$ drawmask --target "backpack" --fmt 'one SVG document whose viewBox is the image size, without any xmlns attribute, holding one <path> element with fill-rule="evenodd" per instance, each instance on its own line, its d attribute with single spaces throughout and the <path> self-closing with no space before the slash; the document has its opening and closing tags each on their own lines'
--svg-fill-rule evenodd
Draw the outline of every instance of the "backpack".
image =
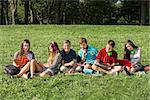
<svg viewBox="0 0 150 100">
<path fill-rule="evenodd" d="M 7 65 L 6 67 L 5 65 L 4 73 L 8 75 L 17 75 L 20 71 L 21 70 L 17 67 L 13 65 Z"/>
</svg>

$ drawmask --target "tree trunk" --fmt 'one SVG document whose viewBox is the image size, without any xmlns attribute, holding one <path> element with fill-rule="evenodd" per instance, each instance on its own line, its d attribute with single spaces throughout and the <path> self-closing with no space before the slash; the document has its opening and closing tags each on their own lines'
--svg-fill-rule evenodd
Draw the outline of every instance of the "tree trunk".
<svg viewBox="0 0 150 100">
<path fill-rule="evenodd" d="M 57 10 L 56 19 L 56 23 L 59 24 L 60 24 L 61 14 L 60 15 L 61 11 L 61 0 L 55 0 L 58 2 L 56 2 L 58 7 Z"/>
<path fill-rule="evenodd" d="M 12 10 L 12 24 L 15 25 L 15 10 L 16 9 Z"/>
<path fill-rule="evenodd" d="M 141 1 L 141 25 L 145 25 L 146 23 L 146 1 Z"/>
<path fill-rule="evenodd" d="M 29 0 L 29 7 L 30 15 L 31 19 L 30 17 L 30 23 L 33 23 L 33 12 L 32 7 L 31 0 Z"/>
<path fill-rule="evenodd" d="M 3 25 L 3 21 L 4 22 L 3 20 L 4 10 L 4 2 L 5 1 L 1 0 L 1 25 Z"/>
<path fill-rule="evenodd" d="M 9 10 L 8 5 L 8 0 L 6 2 L 6 23 L 8 26 L 9 22 L 9 18 L 8 13 L 9 12 L 8 8 Z"/>
<path fill-rule="evenodd" d="M 8 23 L 8 0 L 4 0 L 6 1 L 2 0 L 3 4 L 2 3 L 3 7 L 2 12 L 3 12 L 2 19 L 2 24 L 7 25 Z"/>
<path fill-rule="evenodd" d="M 25 24 L 28 24 L 28 17 L 29 5 L 29 0 L 25 0 L 24 9 L 25 7 Z"/>
<path fill-rule="evenodd" d="M 149 12 L 148 17 L 149 23 L 148 23 L 150 26 L 150 1 L 148 1 L 148 7 L 149 11 L 148 9 Z"/>
<path fill-rule="evenodd" d="M 17 0 L 11 0 L 11 4 L 10 2 L 11 7 L 12 17 L 12 24 L 15 25 L 15 15 L 17 4 Z"/>
</svg>

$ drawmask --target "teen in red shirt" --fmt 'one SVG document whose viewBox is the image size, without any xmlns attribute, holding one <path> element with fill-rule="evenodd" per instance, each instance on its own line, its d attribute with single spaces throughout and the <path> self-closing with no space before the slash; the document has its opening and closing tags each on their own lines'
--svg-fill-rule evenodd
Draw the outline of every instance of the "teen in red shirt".
<svg viewBox="0 0 150 100">
<path fill-rule="evenodd" d="M 109 40 L 106 46 L 106 48 L 101 49 L 98 53 L 96 59 L 95 64 L 92 65 L 92 69 L 96 71 L 101 71 L 108 74 L 112 74 L 121 70 L 122 70 L 122 67 L 120 66 L 116 66 L 117 58 L 117 52 L 113 49 L 115 45 L 115 42 L 113 40 Z"/>
<path fill-rule="evenodd" d="M 115 51 L 114 50 L 108 53 L 106 50 L 106 48 L 101 49 L 98 53 L 98 54 L 96 58 L 100 60 L 100 63 L 104 63 L 110 66 L 111 64 L 116 63 L 117 56 L 117 52 Z"/>
</svg>

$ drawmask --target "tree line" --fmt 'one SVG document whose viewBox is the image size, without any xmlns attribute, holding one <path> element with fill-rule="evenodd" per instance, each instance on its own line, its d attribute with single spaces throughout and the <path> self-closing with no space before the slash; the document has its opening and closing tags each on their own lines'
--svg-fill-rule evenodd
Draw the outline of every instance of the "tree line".
<svg viewBox="0 0 150 100">
<path fill-rule="evenodd" d="M 96 25 L 107 24 L 143 24 L 141 25 L 149 24 L 149 17 L 150 1 L 148 0 L 97 0 L 1 0 L 0 3 L 0 24 L 2 25 L 17 24 L 92 24 Z"/>
</svg>

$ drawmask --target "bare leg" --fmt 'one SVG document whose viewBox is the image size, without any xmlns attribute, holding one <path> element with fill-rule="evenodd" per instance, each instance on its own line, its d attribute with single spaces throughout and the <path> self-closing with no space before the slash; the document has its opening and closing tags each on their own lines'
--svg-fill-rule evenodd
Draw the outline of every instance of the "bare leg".
<svg viewBox="0 0 150 100">
<path fill-rule="evenodd" d="M 86 64 L 84 67 L 84 68 L 91 69 L 92 69 L 92 65 L 90 64 Z"/>
<path fill-rule="evenodd" d="M 22 75 L 23 78 L 28 79 L 28 75 L 26 73 Z"/>
<path fill-rule="evenodd" d="M 113 70 L 112 68 L 111 71 L 110 70 L 109 74 L 113 74 L 122 70 L 123 70 L 123 67 L 121 66 L 114 66 Z"/>
<path fill-rule="evenodd" d="M 31 60 L 30 73 L 31 71 L 31 77 L 33 77 L 34 72 L 37 71 L 38 72 L 42 72 L 43 71 L 43 67 L 39 65 L 36 61 L 37 60 Z"/>
<path fill-rule="evenodd" d="M 126 66 L 127 69 L 130 73 L 131 68 Z"/>
<path fill-rule="evenodd" d="M 60 71 L 62 71 L 64 73 L 68 73 L 68 72 L 70 69 L 64 66 L 62 66 L 60 67 Z"/>
<path fill-rule="evenodd" d="M 132 73 L 134 73 L 135 68 L 133 66 L 130 71 Z"/>
<path fill-rule="evenodd" d="M 19 74 L 16 75 L 19 77 L 20 77 L 28 71 L 29 71 L 30 66 L 30 62 L 28 62 L 21 70 L 19 73 Z"/>
<path fill-rule="evenodd" d="M 50 72 L 44 71 L 38 75 L 40 75 L 40 77 L 49 76 L 50 76 Z"/>
<path fill-rule="evenodd" d="M 94 64 L 93 63 L 92 68 L 93 70 L 97 71 L 101 71 L 107 74 L 109 74 L 109 72 L 99 67 Z"/>
<path fill-rule="evenodd" d="M 150 71 L 150 66 L 145 66 L 144 69 L 146 71 Z"/>
</svg>

